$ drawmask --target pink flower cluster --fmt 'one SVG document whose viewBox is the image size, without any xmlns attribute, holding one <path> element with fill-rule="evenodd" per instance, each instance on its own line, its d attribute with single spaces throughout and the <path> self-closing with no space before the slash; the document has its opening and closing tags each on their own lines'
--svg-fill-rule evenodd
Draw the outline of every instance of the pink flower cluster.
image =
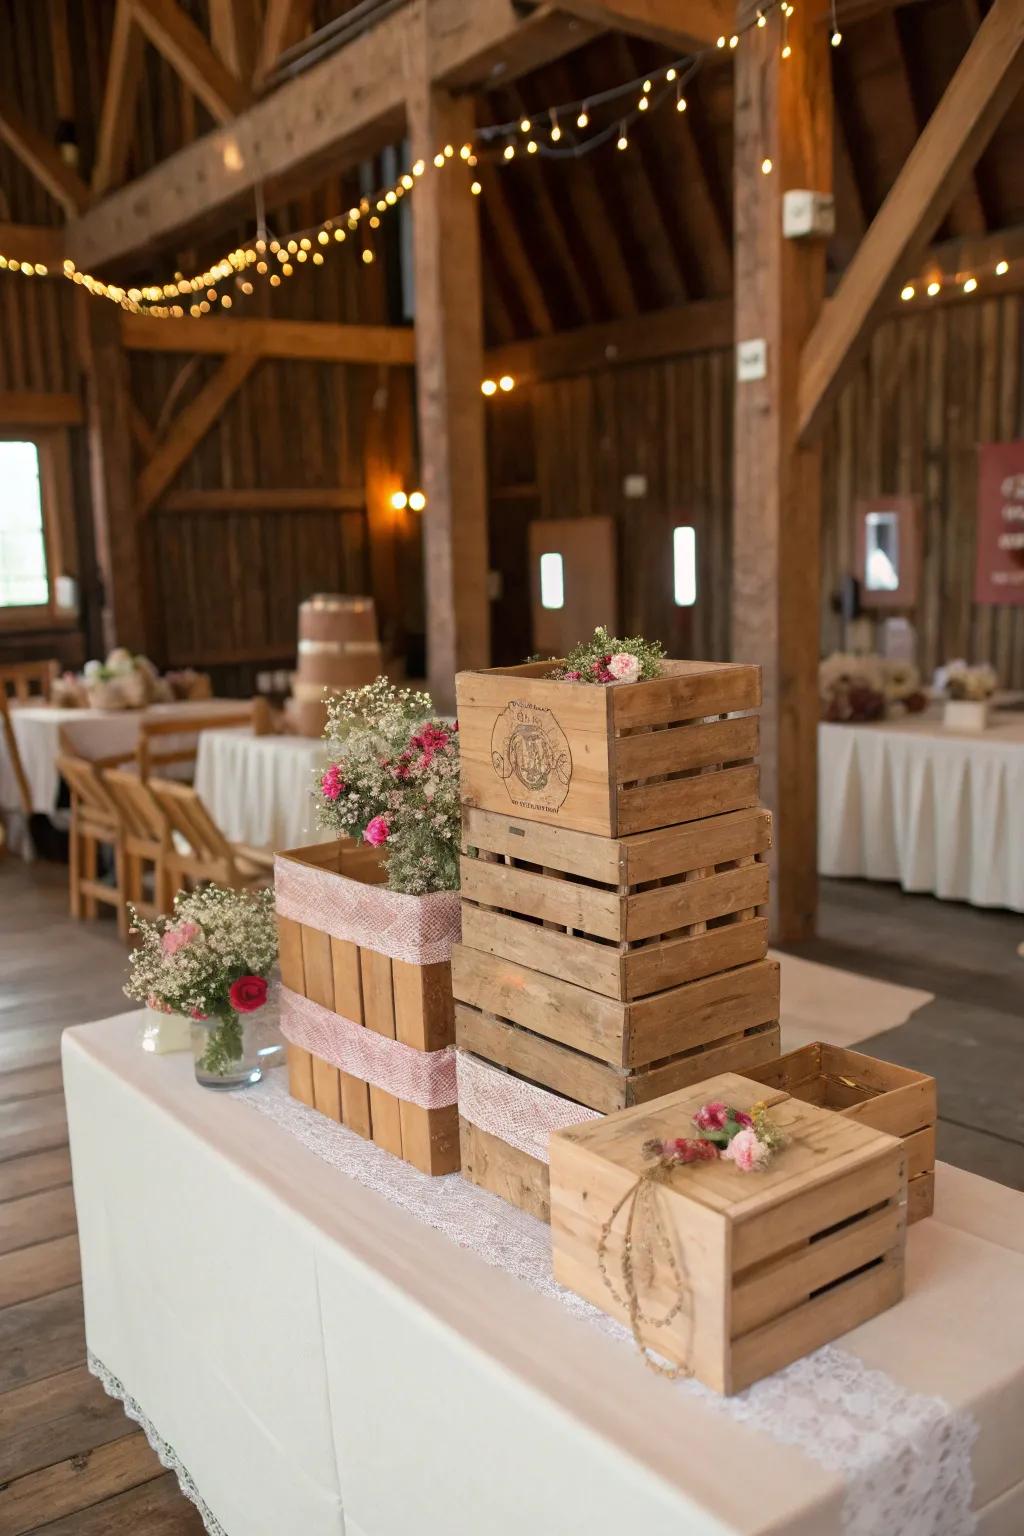
<svg viewBox="0 0 1024 1536">
<path fill-rule="evenodd" d="M 616 682 L 633 682 L 638 680 L 641 668 L 639 658 L 627 652 L 605 654 L 595 659 L 589 667 L 594 681 L 606 684 Z M 564 673 L 563 680 L 577 682 L 583 680 L 583 672 L 578 669 L 570 669 Z"/>
<path fill-rule="evenodd" d="M 390 831 L 388 820 L 384 815 L 377 815 L 371 819 L 364 830 L 364 840 L 370 845 L 376 847 L 382 846 L 388 839 Z"/>
<path fill-rule="evenodd" d="M 721 1158 L 731 1160 L 740 1171 L 755 1171 L 761 1168 L 771 1159 L 771 1149 L 760 1140 L 752 1128 L 745 1128 L 738 1132 L 721 1152 Z"/>
<path fill-rule="evenodd" d="M 345 791 L 346 787 L 339 765 L 333 762 L 327 768 L 321 778 L 321 791 L 326 799 L 333 801 L 337 801 Z"/>
<path fill-rule="evenodd" d="M 741 1126 L 749 1128 L 753 1123 L 750 1115 L 743 1111 L 731 1109 L 722 1101 L 712 1101 L 702 1106 L 693 1117 L 693 1123 L 698 1129 L 708 1131 L 719 1131 L 724 1130 L 727 1119 L 730 1115 Z"/>
<path fill-rule="evenodd" d="M 165 931 L 161 939 L 161 947 L 165 956 L 173 956 L 193 942 L 198 937 L 200 930 L 197 924 L 189 920 L 184 920 Z"/>
</svg>

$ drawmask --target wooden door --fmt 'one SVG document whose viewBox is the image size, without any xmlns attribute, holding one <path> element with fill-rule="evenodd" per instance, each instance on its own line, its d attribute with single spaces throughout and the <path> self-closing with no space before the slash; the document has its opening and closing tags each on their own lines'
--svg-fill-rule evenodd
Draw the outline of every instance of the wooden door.
<svg viewBox="0 0 1024 1536">
<path fill-rule="evenodd" d="M 589 636 L 597 625 L 605 624 L 614 634 L 617 622 L 617 556 L 614 520 L 610 516 L 533 521 L 529 526 L 531 612 L 534 650 L 541 655 L 563 656 L 577 642 Z"/>
</svg>

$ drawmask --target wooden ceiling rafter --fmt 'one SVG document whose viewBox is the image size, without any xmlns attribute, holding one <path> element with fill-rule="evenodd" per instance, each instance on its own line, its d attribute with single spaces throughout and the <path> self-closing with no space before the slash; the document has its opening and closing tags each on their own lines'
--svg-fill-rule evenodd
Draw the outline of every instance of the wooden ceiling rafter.
<svg viewBox="0 0 1024 1536">
<path fill-rule="evenodd" d="M 400 366 L 412 366 L 415 346 L 412 327 L 219 316 L 155 320 L 146 316 L 123 313 L 120 317 L 120 341 L 127 351 L 187 353 L 202 355 L 224 355 L 240 353 L 259 358 Z"/>
<path fill-rule="evenodd" d="M 727 290 L 732 284 L 733 249 L 732 205 L 728 187 L 723 187 L 721 177 L 717 175 L 710 150 L 707 116 L 701 96 L 701 75 L 697 74 L 688 90 L 693 104 L 679 116 L 685 156 L 689 160 L 691 197 L 695 207 L 699 208 L 698 222 L 708 233 L 706 264 L 711 273 L 725 273 L 725 283 L 704 280 L 705 295 Z"/>
<path fill-rule="evenodd" d="M 111 39 L 92 176 L 92 191 L 98 198 L 123 181 L 135 118 L 135 111 L 142 74 L 144 36 L 136 25 L 130 0 L 117 0 Z"/>
<path fill-rule="evenodd" d="M 137 479 L 135 501 L 136 516 L 141 519 L 146 516 L 222 413 L 230 400 L 260 362 L 257 353 L 235 351 L 227 354 L 209 379 L 169 425 L 157 449 L 144 466 Z"/>
<path fill-rule="evenodd" d="M 254 76 L 262 31 L 258 0 L 209 0 L 210 44 L 227 69 L 239 80 L 250 81 Z"/>
<path fill-rule="evenodd" d="M 90 201 L 89 189 L 74 169 L 64 161 L 57 146 L 30 123 L 20 110 L 8 102 L 0 105 L 0 137 L 28 170 L 70 217 L 83 213 Z"/>
<path fill-rule="evenodd" d="M 313 14 L 313 0 L 268 0 L 255 68 L 255 82 L 262 82 L 273 70 L 281 54 L 302 40 L 309 30 Z M 218 0 L 223 5 L 226 0 Z"/>
<path fill-rule="evenodd" d="M 229 68 L 176 0 L 128 0 L 134 20 L 146 37 L 172 66 L 215 120 L 222 125 L 228 125 L 251 104 L 249 89 Z"/>
<path fill-rule="evenodd" d="M 712 46 L 720 35 L 732 33 L 736 8 L 732 0 L 687 0 L 683 5 L 677 0 L 557 0 L 560 9 L 603 29 L 615 29 L 665 45 L 679 52 L 696 47 Z"/>
<path fill-rule="evenodd" d="M 887 310 L 898 275 L 921 255 L 968 171 L 973 167 L 1024 82 L 1024 14 L 1018 0 L 995 0 L 864 238 L 854 258 L 810 334 L 802 353 L 798 394 L 799 435 L 805 442 L 818 434 L 828 410 L 867 347 L 875 321 Z"/>
<path fill-rule="evenodd" d="M 41 263 L 47 267 L 51 275 L 60 274 L 64 253 L 64 241 L 63 230 L 60 226 L 38 225 L 28 225 L 0 222 L 0 251 L 5 257 L 33 263 Z"/>
<path fill-rule="evenodd" d="M 535 247 L 525 239 L 509 195 L 508 173 L 500 166 L 481 166 L 479 170 L 489 219 L 504 255 L 506 267 L 513 282 L 531 331 L 536 334 L 549 334 L 556 329 L 553 312 L 537 261 Z"/>
</svg>

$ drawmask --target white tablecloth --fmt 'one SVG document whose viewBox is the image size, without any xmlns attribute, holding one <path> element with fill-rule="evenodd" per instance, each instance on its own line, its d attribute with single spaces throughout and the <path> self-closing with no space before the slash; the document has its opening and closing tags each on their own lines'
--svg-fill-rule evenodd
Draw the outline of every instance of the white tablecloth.
<svg viewBox="0 0 1024 1536">
<path fill-rule="evenodd" d="M 90 1351 L 122 1385 L 184 1467 L 227 1536 L 618 1536 L 839 1536 L 846 1483 L 814 1456 L 735 1419 L 700 1393 L 646 1372 L 628 1343 L 606 1335 L 552 1297 L 532 1291 L 505 1261 L 517 1224 L 540 1225 L 476 1190 L 473 1240 L 464 1248 L 331 1166 L 281 1125 L 242 1100 L 197 1088 L 188 1056 L 149 1057 L 135 1045 L 139 1014 L 65 1032 L 63 1056 Z M 972 1460 L 977 1536 L 1012 1536 L 1024 1528 L 1024 1196 L 953 1170 L 939 1168 L 938 1214 L 910 1231 L 907 1300 L 844 1338 L 842 1352 L 915 1394 L 936 1395 L 978 1425 Z M 468 1189 L 456 1176 L 431 1182 L 440 1208 Z M 840 1391 L 838 1412 L 857 1411 Z M 922 1536 L 902 1522 L 898 1536 Z"/>
<path fill-rule="evenodd" d="M 144 710 L 108 711 L 93 709 L 60 709 L 44 705 L 11 705 L 12 726 L 31 792 L 33 812 L 48 814 L 56 807 L 60 783 L 55 761 L 61 751 L 61 734 L 74 754 L 92 759 L 134 752 L 142 720 L 182 719 L 183 727 L 181 742 L 176 736 L 164 744 L 177 747 L 189 742 L 188 717 L 237 712 L 243 701 L 220 699 L 154 705 Z M 0 808 L 20 810 L 20 796 L 4 738 L 0 734 Z"/>
<path fill-rule="evenodd" d="M 325 765 L 325 746 L 321 740 L 286 736 L 254 736 L 236 731 L 208 731 L 201 736 L 194 785 L 218 826 L 230 840 L 261 848 L 284 849 L 307 845 L 336 835 L 318 832 L 312 791 L 315 770 Z"/>
<path fill-rule="evenodd" d="M 865 725 L 819 725 L 819 870 L 821 874 L 898 881 L 906 891 L 930 892 L 943 898 L 1024 911 L 1024 717 L 1018 714 L 996 716 L 997 723 L 979 735 L 950 733 L 931 714 L 890 723 Z"/>
</svg>

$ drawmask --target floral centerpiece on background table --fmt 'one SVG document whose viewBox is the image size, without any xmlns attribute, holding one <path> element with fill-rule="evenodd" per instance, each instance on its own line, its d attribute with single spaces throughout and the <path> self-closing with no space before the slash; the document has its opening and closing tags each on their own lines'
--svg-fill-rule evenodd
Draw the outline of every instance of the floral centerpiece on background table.
<svg viewBox="0 0 1024 1536">
<path fill-rule="evenodd" d="M 835 723 L 859 723 L 884 719 L 894 719 L 923 710 L 928 704 L 918 670 L 913 663 L 885 658 L 876 654 L 856 655 L 836 652 L 819 663 L 819 691 L 822 719 Z"/>
<path fill-rule="evenodd" d="M 963 659 L 955 659 L 937 670 L 933 679 L 936 692 L 951 700 L 977 702 L 988 701 L 995 692 L 998 680 L 995 670 L 988 663 L 970 665 Z"/>
<path fill-rule="evenodd" d="M 111 651 L 103 662 L 97 659 L 89 660 L 79 676 L 68 671 L 55 680 L 51 693 L 51 703 L 62 708 L 94 708 L 112 710 L 140 709 L 154 703 L 167 703 L 175 700 L 210 696 L 209 679 L 191 670 L 161 676 L 154 665 L 146 656 L 118 647 Z"/>
<path fill-rule="evenodd" d="M 130 972 L 125 994 L 157 1011 L 181 1015 L 192 1020 L 197 1079 L 206 1086 L 236 1086 L 257 1081 L 261 1074 L 256 1054 L 246 1037 L 245 1021 L 267 1003 L 270 976 L 277 959 L 278 945 L 273 891 L 241 892 L 211 885 L 194 892 L 178 892 L 172 914 L 146 922 L 132 907 L 133 928 L 140 941 L 129 960 Z"/>
<path fill-rule="evenodd" d="M 660 643 L 647 641 L 641 637 L 620 638 L 610 635 L 606 627 L 597 626 L 591 638 L 575 646 L 568 655 L 550 674 L 551 679 L 589 684 L 610 684 L 652 680 L 660 675 L 664 650 Z"/>
<path fill-rule="evenodd" d="M 434 718 L 430 695 L 398 688 L 382 676 L 373 683 L 330 699 L 325 735 L 330 763 L 318 776 L 315 789 L 320 826 L 380 848 L 390 890 L 415 895 L 459 889 L 460 806 L 458 724 Z"/>
</svg>

